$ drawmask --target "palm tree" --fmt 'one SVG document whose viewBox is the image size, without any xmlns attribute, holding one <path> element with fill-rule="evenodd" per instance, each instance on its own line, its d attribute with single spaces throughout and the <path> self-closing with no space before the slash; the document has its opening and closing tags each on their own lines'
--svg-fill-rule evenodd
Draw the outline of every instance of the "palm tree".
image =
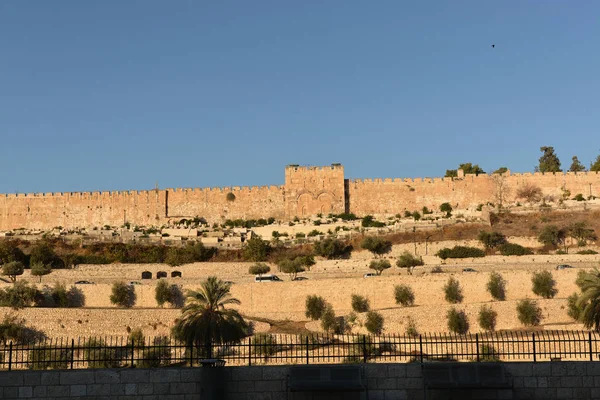
<svg viewBox="0 0 600 400">
<path fill-rule="evenodd" d="M 206 355 L 211 358 L 211 343 L 225 343 L 238 342 L 249 334 L 250 327 L 237 310 L 224 308 L 228 305 L 240 305 L 240 301 L 230 295 L 230 284 L 223 281 L 213 275 L 204 281 L 198 291 L 188 290 L 186 294 L 186 298 L 181 317 L 176 322 L 173 328 L 174 337 L 184 342 L 189 346 L 204 346 L 206 350 Z"/>
<path fill-rule="evenodd" d="M 596 331 L 600 331 L 600 272 L 596 267 L 593 271 L 581 273 L 578 277 L 577 284 L 581 288 L 582 293 L 577 302 L 577 307 L 581 310 L 580 319 L 586 328 L 590 328 L 593 327 Z"/>
</svg>

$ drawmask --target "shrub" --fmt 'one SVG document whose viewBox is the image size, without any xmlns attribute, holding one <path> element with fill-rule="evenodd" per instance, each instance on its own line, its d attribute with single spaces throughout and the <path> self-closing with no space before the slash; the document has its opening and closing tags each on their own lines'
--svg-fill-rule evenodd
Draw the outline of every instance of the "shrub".
<svg viewBox="0 0 600 400">
<path fill-rule="evenodd" d="M 577 293 L 574 293 L 568 297 L 567 300 L 567 314 L 572 318 L 577 321 L 579 320 L 582 311 L 580 307 L 578 306 L 579 296 Z"/>
<path fill-rule="evenodd" d="M 33 264 L 31 267 L 31 275 L 34 276 L 38 276 L 39 278 L 39 282 L 41 282 L 42 276 L 49 275 L 52 271 L 51 265 L 47 265 L 38 263 L 37 264 Z"/>
<path fill-rule="evenodd" d="M 542 191 L 540 187 L 530 184 L 526 183 L 517 190 L 516 194 L 517 198 L 523 199 L 527 201 L 532 203 L 539 202 L 542 197 Z"/>
<path fill-rule="evenodd" d="M 274 355 L 277 351 L 277 341 L 275 336 L 268 334 L 262 333 L 256 335 L 252 337 L 251 342 L 251 351 L 253 355 L 257 355 L 265 358 L 266 359 L 270 356 Z"/>
<path fill-rule="evenodd" d="M 232 202 L 235 201 L 236 197 L 234 193 L 230 192 L 226 194 L 226 199 L 228 202 Z"/>
<path fill-rule="evenodd" d="M 466 334 L 469 330 L 469 324 L 468 319 L 464 311 L 460 310 L 460 311 L 452 307 L 447 314 L 447 321 L 448 329 L 452 332 L 459 334 Z"/>
<path fill-rule="evenodd" d="M 88 368 L 117 368 L 121 366 L 122 359 L 127 356 L 127 355 L 131 348 L 119 348 L 108 346 L 103 339 L 91 338 L 84 343 L 84 360 L 87 361 Z"/>
<path fill-rule="evenodd" d="M 505 235 L 499 232 L 492 232 L 480 231 L 478 236 L 478 240 L 484 245 L 487 250 L 491 250 L 502 245 L 506 243 L 506 239 Z"/>
<path fill-rule="evenodd" d="M 593 255 L 598 254 L 598 252 L 590 249 L 585 249 L 587 250 L 581 250 L 576 253 L 576 254 L 583 255 Z"/>
<path fill-rule="evenodd" d="M 60 257 L 59 258 L 52 248 L 48 243 L 40 242 L 34 246 L 31 250 L 30 257 L 30 265 L 41 264 L 48 265 L 54 268 L 60 268 L 64 267 L 64 264 Z"/>
<path fill-rule="evenodd" d="M 38 370 L 55 369 L 68 369 L 70 365 L 70 361 L 72 358 L 72 354 L 71 349 L 63 348 L 57 348 L 53 346 L 41 346 L 39 347 L 34 347 L 28 351 L 28 360 L 27 364 L 30 369 Z"/>
<path fill-rule="evenodd" d="M 328 259 L 334 259 L 347 258 L 350 254 L 352 250 L 352 246 L 348 245 L 341 241 L 337 239 L 330 238 L 326 238 L 314 244 L 314 252 L 316 255 L 324 257 Z"/>
<path fill-rule="evenodd" d="M 360 313 L 366 312 L 370 310 L 369 301 L 368 299 L 360 295 L 354 294 L 352 294 L 351 299 L 351 303 L 353 311 Z"/>
<path fill-rule="evenodd" d="M 414 305 L 415 297 L 414 293 L 411 287 L 404 284 L 394 286 L 394 295 L 396 304 L 400 304 L 405 307 Z"/>
<path fill-rule="evenodd" d="M 414 211 L 412 214 L 413 219 L 416 221 L 420 220 L 421 219 L 421 215 L 418 211 Z"/>
<path fill-rule="evenodd" d="M 554 248 L 563 243 L 566 238 L 566 230 L 558 228 L 556 225 L 548 225 L 543 227 L 538 236 L 538 241 L 546 246 L 550 246 Z"/>
<path fill-rule="evenodd" d="M 155 297 L 156 301 L 159 306 L 159 307 L 163 307 L 165 303 L 169 302 L 170 298 L 170 291 L 169 284 L 164 280 L 159 280 L 155 288 Z"/>
<path fill-rule="evenodd" d="M 258 275 L 260 276 L 267 273 L 271 271 L 270 267 L 266 264 L 262 263 L 257 263 L 249 267 L 249 273 L 253 275 Z"/>
<path fill-rule="evenodd" d="M 412 274 L 414 267 L 424 265 L 424 261 L 423 261 L 422 257 L 417 257 L 406 251 L 397 259 L 396 266 L 400 268 L 406 268 L 408 273 Z"/>
<path fill-rule="evenodd" d="M 442 203 L 440 206 L 440 211 L 446 213 L 446 217 L 450 217 L 453 209 L 449 202 L 445 202 L 447 203 Z"/>
<path fill-rule="evenodd" d="M 500 245 L 499 250 L 502 256 L 517 256 L 532 255 L 533 251 L 520 245 L 512 243 L 507 243 Z"/>
<path fill-rule="evenodd" d="M 214 248 L 207 248 L 200 242 L 192 244 L 189 244 L 183 247 L 171 247 L 167 250 L 164 262 L 171 266 L 177 266 L 197 262 L 204 262 L 209 260 L 216 254 L 217 250 Z"/>
<path fill-rule="evenodd" d="M 385 223 L 378 221 L 375 220 L 373 216 L 369 215 L 367 215 L 362 219 L 361 223 L 362 227 L 384 227 Z"/>
<path fill-rule="evenodd" d="M 519 301 L 516 308 L 519 321 L 526 326 L 536 326 L 540 324 L 543 318 L 541 309 L 535 300 L 528 299 L 524 299 Z"/>
<path fill-rule="evenodd" d="M 478 317 L 479 326 L 486 331 L 494 331 L 496 326 L 497 316 L 497 312 L 492 309 L 490 305 L 483 305 L 480 309 Z"/>
<path fill-rule="evenodd" d="M 379 313 L 374 311 L 369 311 L 366 315 L 366 320 L 364 325 L 369 333 L 378 335 L 382 333 L 384 324 L 384 320 L 383 316 Z"/>
<path fill-rule="evenodd" d="M 534 273 L 532 279 L 532 289 L 533 293 L 547 299 L 553 298 L 557 294 L 556 283 L 550 271 L 540 271 Z"/>
<path fill-rule="evenodd" d="M 307 234 L 307 237 L 314 237 L 318 236 L 322 234 L 321 231 L 315 229 L 311 231 Z"/>
<path fill-rule="evenodd" d="M 310 295 L 306 297 L 305 306 L 306 311 L 305 312 L 306 317 L 312 320 L 320 320 L 327 307 L 327 304 L 323 297 L 315 295 Z"/>
<path fill-rule="evenodd" d="M 171 351 L 169 347 L 169 340 L 166 336 L 154 337 L 152 346 L 142 348 L 141 359 L 135 364 L 140 368 L 156 368 L 170 364 L 171 356 Z"/>
<path fill-rule="evenodd" d="M 506 299 L 506 280 L 497 272 L 492 272 L 489 279 L 486 287 L 488 291 L 494 300 L 503 301 Z"/>
<path fill-rule="evenodd" d="M 370 262 L 369 268 L 376 271 L 377 275 L 381 275 L 382 272 L 387 269 L 391 268 L 391 263 L 387 260 L 374 260 Z"/>
<path fill-rule="evenodd" d="M 463 297 L 462 290 L 458 281 L 454 277 L 450 277 L 445 286 L 444 287 L 445 297 L 446 301 L 452 304 L 457 304 L 463 302 Z"/>
<path fill-rule="evenodd" d="M 332 306 L 328 303 L 320 317 L 322 329 L 328 333 L 331 331 L 334 331 L 337 324 L 336 316 Z"/>
<path fill-rule="evenodd" d="M 134 347 L 144 347 L 145 343 L 145 338 L 143 332 L 141 328 L 136 328 L 132 330 L 128 333 L 127 340 L 127 344 L 130 344 L 129 345 L 133 343 Z"/>
<path fill-rule="evenodd" d="M 115 282 L 112 286 L 110 298 L 110 302 L 115 305 L 122 307 L 129 308 L 134 306 L 136 301 L 136 296 L 135 291 L 133 286 L 125 284 L 124 282 Z"/>
<path fill-rule="evenodd" d="M 375 256 L 379 256 L 390 252 L 392 248 L 392 242 L 379 237 L 371 236 L 366 236 L 361 243 L 361 248 L 369 251 Z"/>
<path fill-rule="evenodd" d="M 13 314 L 6 314 L 0 324 L 0 341 L 5 344 L 10 341 L 17 343 L 30 343 L 44 339 L 46 336 L 43 332 L 27 327 L 24 319 L 20 318 Z"/>
<path fill-rule="evenodd" d="M 441 266 L 436 266 L 431 269 L 431 273 L 442 273 L 444 272 Z"/>
<path fill-rule="evenodd" d="M 24 273 L 24 269 L 25 267 L 23 263 L 19 261 L 15 261 L 4 264 L 2 267 L 2 275 L 8 276 L 13 283 L 16 282 L 16 278 Z"/>
<path fill-rule="evenodd" d="M 585 200 L 584 196 L 580 193 L 575 196 L 574 196 L 573 200 L 581 202 L 579 201 L 585 201 Z"/>
<path fill-rule="evenodd" d="M 26 255 L 23 252 L 18 246 L 18 242 L 13 240 L 0 240 L 0 264 L 6 264 L 11 262 L 18 261 L 24 264 L 26 263 L 27 259 Z"/>
<path fill-rule="evenodd" d="M 298 273 L 306 272 L 304 271 L 306 270 L 299 257 L 294 259 L 283 259 L 279 261 L 278 265 L 281 272 L 289 274 L 291 280 L 295 280 Z"/>
<path fill-rule="evenodd" d="M 483 362 L 496 362 L 500 361 L 500 356 L 496 349 L 491 345 L 485 343 L 480 345 L 480 361 Z"/>
<path fill-rule="evenodd" d="M 416 324 L 413 318 L 408 316 L 408 320 L 406 328 L 405 334 L 410 337 L 418 337 L 419 333 L 417 329 Z"/>
<path fill-rule="evenodd" d="M 438 251 L 437 256 L 444 260 L 448 258 L 466 258 L 485 257 L 485 252 L 478 248 L 462 246 L 456 246 L 452 248 L 444 248 Z"/>
</svg>

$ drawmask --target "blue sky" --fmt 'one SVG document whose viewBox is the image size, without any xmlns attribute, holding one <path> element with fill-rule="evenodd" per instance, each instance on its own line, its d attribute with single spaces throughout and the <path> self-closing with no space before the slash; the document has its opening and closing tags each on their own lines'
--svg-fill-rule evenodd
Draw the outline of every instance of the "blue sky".
<svg viewBox="0 0 600 400">
<path fill-rule="evenodd" d="M 158 182 L 160 188 L 283 184 L 285 164 L 326 165 L 336 162 L 344 164 L 347 178 L 440 176 L 462 162 L 479 163 L 487 172 L 504 165 L 517 172 L 532 171 L 541 153 L 539 146 L 554 146 L 566 169 L 575 154 L 587 166 L 600 152 L 600 1 L 497 1 L 338 1 L 182 1 L 128 0 L 80 1 L 76 0 L 0 1 L 0 193 L 65 191 L 150 189 Z"/>
</svg>

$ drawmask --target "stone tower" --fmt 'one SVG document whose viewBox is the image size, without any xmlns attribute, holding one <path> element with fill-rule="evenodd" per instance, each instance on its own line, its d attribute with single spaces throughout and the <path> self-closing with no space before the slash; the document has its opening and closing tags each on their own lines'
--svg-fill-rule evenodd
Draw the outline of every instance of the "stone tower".
<svg viewBox="0 0 600 400">
<path fill-rule="evenodd" d="M 307 167 L 295 165 L 288 165 L 285 170 L 285 193 L 286 215 L 290 220 L 296 217 L 305 217 L 321 213 L 325 215 L 332 213 L 336 214 L 345 212 L 345 200 L 344 169 L 342 165 L 338 164 L 332 164 L 331 166 L 323 167 Z"/>
</svg>

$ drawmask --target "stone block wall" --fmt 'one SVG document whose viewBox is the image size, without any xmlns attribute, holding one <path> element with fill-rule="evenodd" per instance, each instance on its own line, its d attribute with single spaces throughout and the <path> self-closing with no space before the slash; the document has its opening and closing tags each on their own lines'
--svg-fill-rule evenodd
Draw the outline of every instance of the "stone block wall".
<svg viewBox="0 0 600 400">
<path fill-rule="evenodd" d="M 0 399 L 78 399 L 169 400 L 208 399 L 207 391 L 203 392 L 203 368 L 164 368 L 160 369 L 109 369 L 62 371 L 0 371 Z M 481 390 L 473 397 L 482 400 L 524 399 L 547 400 L 570 399 L 600 399 L 600 362 L 562 362 L 522 363 L 514 362 L 505 364 L 514 386 L 514 392 L 507 390 Z M 286 393 L 289 366 L 254 366 L 250 367 L 227 367 L 223 370 L 225 386 L 223 400 L 267 400 L 292 399 L 299 400 L 367 398 L 365 393 L 354 396 L 348 394 L 296 393 L 292 396 Z M 420 363 L 408 364 L 365 364 L 369 400 L 421 400 L 425 397 Z"/>
</svg>

